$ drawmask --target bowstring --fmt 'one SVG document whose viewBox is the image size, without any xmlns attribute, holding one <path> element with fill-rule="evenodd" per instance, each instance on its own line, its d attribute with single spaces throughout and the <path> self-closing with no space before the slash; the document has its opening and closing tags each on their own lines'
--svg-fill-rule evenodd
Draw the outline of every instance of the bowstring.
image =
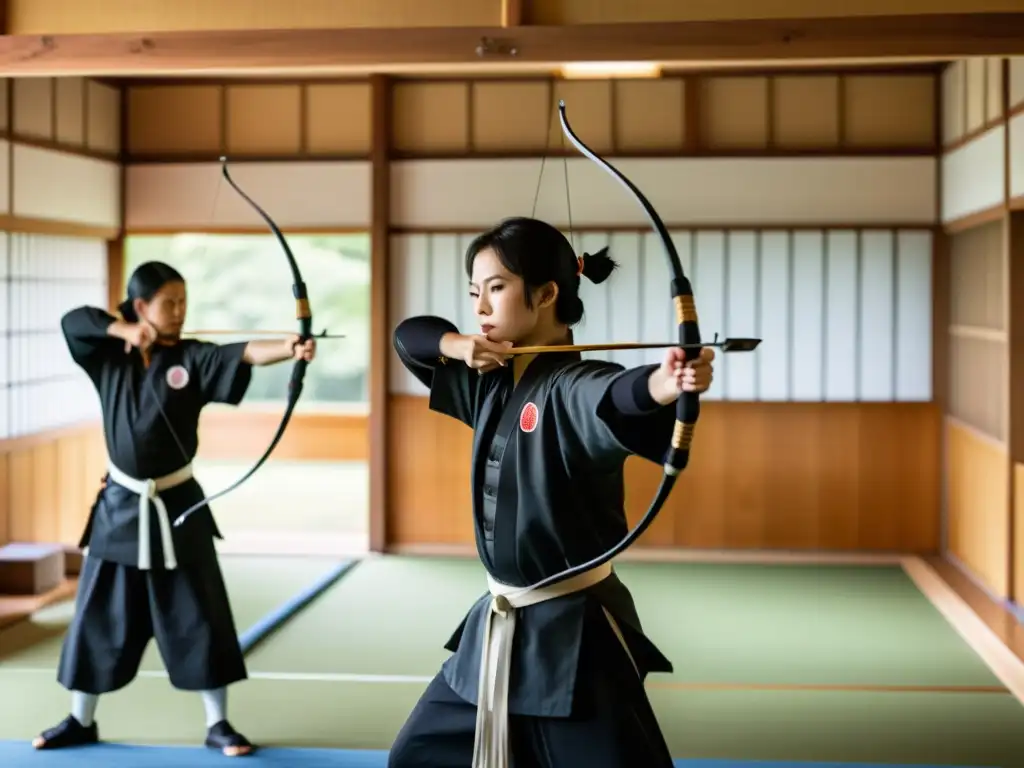
<svg viewBox="0 0 1024 768">
<path fill-rule="evenodd" d="M 555 104 L 557 100 L 554 84 L 554 79 L 550 79 L 549 105 L 546 123 L 546 131 L 544 151 L 542 156 L 540 170 L 534 196 L 531 218 L 536 218 L 536 214 L 547 157 L 550 151 L 551 134 L 554 129 Z M 565 144 L 566 140 L 563 132 L 559 130 L 562 153 L 567 211 L 570 244 L 574 252 L 578 252 L 572 217 L 568 168 L 568 154 Z"/>
<path fill-rule="evenodd" d="M 167 427 L 182 457 L 188 465 L 191 461 L 182 441 L 174 428 L 170 419 L 162 406 L 161 399 L 153 383 L 148 371 L 144 375 L 160 415 Z M 212 223 L 215 219 L 216 210 L 223 184 L 223 177 L 219 174 L 211 209 L 211 213 L 209 218 Z M 209 238 L 206 237 L 201 252 L 200 259 L 205 260 L 209 247 Z"/>
</svg>

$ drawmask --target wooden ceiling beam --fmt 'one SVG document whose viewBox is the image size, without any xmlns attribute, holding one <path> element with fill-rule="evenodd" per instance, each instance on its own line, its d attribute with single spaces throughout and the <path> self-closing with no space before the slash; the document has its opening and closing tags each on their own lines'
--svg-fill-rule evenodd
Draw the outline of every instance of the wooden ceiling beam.
<svg viewBox="0 0 1024 768">
<path fill-rule="evenodd" d="M 348 68 L 395 73 L 432 66 L 581 61 L 720 61 L 845 58 L 850 57 L 939 57 L 1004 56 L 1024 54 L 1024 13 L 942 14 L 781 20 L 777 19 L 540 27 L 449 28 L 234 31 L 0 37 L 0 76 L 171 74 L 322 70 L 344 72 Z"/>
</svg>

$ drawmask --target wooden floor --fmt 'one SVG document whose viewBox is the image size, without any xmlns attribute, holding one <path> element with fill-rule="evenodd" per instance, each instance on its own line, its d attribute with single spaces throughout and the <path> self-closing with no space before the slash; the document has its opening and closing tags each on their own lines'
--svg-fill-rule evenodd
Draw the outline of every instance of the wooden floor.
<svg viewBox="0 0 1024 768">
<path fill-rule="evenodd" d="M 954 563 L 941 555 L 923 558 L 984 623 L 999 640 L 1004 645 L 1019 659 L 1024 663 L 1024 623 L 1003 603 L 995 599 L 981 588 Z"/>
</svg>

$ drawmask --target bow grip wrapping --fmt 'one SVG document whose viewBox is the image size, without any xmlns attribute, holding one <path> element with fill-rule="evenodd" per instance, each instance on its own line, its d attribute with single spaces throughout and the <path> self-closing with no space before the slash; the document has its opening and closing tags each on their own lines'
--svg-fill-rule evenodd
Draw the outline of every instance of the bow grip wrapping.
<svg viewBox="0 0 1024 768">
<path fill-rule="evenodd" d="M 308 298 L 305 282 L 296 282 L 293 286 L 293 293 L 296 303 L 296 317 L 300 324 L 299 337 L 300 344 L 312 338 L 312 315 Z M 292 398 L 298 398 L 302 391 L 304 378 L 308 364 L 307 360 L 298 360 L 294 363 L 289 384 L 289 389 Z"/>
<path fill-rule="evenodd" d="M 700 411 L 699 394 L 684 391 L 676 401 L 676 420 L 669 449 L 665 458 L 664 469 L 667 475 L 676 475 L 686 468 L 695 427 Z M 701 345 L 701 340 L 697 313 L 690 281 L 683 276 L 672 280 L 672 294 L 678 328 L 679 341 L 681 345 Z"/>
</svg>

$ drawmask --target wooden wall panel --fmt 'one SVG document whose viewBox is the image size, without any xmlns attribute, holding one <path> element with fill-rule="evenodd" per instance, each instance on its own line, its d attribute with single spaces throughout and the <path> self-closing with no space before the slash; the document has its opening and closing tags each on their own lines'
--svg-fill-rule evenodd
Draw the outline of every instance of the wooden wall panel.
<svg viewBox="0 0 1024 768">
<path fill-rule="evenodd" d="M 800 153 L 852 153 L 927 154 L 936 147 L 934 72 L 918 69 L 889 72 L 821 72 L 667 75 L 660 79 L 565 79 L 557 78 L 402 80 L 393 83 L 391 147 L 396 157 L 452 157 L 574 153 L 561 136 L 556 106 L 564 98 L 575 132 L 602 155 Z M 317 157 L 340 153 L 359 157 L 368 153 L 369 89 L 366 83 L 309 82 L 248 83 L 196 81 L 150 82 L 129 87 L 129 143 L 132 162 L 212 158 L 224 151 L 244 157 Z M 311 139 L 340 121 L 360 126 L 339 146 Z M 349 106 L 321 114 L 328 89 Z"/>
<path fill-rule="evenodd" d="M 721 0 L 681 3 L 676 0 L 635 0 L 629 3 L 599 2 L 592 0 L 531 0 L 529 18 L 530 23 L 555 25 L 568 24 L 620 23 L 646 21 L 670 21 L 763 18 L 795 18 L 857 15 L 872 16 L 895 14 L 924 14 L 954 12 L 976 13 L 1016 10 L 1017 6 L 1002 0 L 906 0 L 897 4 L 881 0 L 858 0 L 854 2 L 822 3 L 818 0 Z"/>
<path fill-rule="evenodd" d="M 1003 57 L 978 57 L 950 62 L 942 73 L 942 142 L 945 147 L 950 148 L 966 142 L 989 129 L 1003 118 Z"/>
<path fill-rule="evenodd" d="M 371 89 L 369 83 L 327 83 L 305 85 L 305 97 L 306 109 L 302 116 L 306 128 L 304 137 L 305 151 L 311 154 L 361 155 L 367 153 L 371 142 Z"/>
<path fill-rule="evenodd" d="M 1014 463 L 1013 472 L 1013 481 L 1014 495 L 1012 509 L 1014 538 L 1012 544 L 1012 551 L 1014 556 L 1013 571 L 1014 578 L 1012 586 L 1015 602 L 1019 605 L 1024 605 L 1024 463 Z"/>
<path fill-rule="evenodd" d="M 1009 514 L 1010 505 L 1009 462 L 1005 445 L 953 420 L 947 419 L 945 431 L 946 447 L 947 519 L 947 546 L 949 553 L 964 565 L 994 593 L 1003 597 L 1008 596 Z"/>
<path fill-rule="evenodd" d="M 363 161 L 245 162 L 232 166 L 232 177 L 243 190 L 271 214 L 279 226 L 287 228 L 318 229 L 333 231 L 368 228 L 370 220 L 370 165 Z M 226 184 L 216 163 L 131 165 L 125 172 L 126 197 L 125 227 L 132 232 L 177 230 L 194 231 L 249 228 L 264 232 L 267 226 L 254 210 Z"/>
<path fill-rule="evenodd" d="M 8 34 L 57 34 L 115 32 L 251 29 L 316 29 L 350 27 L 368 27 L 497 26 L 501 10 L 500 0 L 433 0 L 430 4 L 400 0 L 349 0 L 345 2 L 273 0 L 254 4 L 232 0 L 176 0 L 173 4 L 140 2 L 131 0 L 10 0 L 7 12 Z"/>
<path fill-rule="evenodd" d="M 703 336 L 760 336 L 763 348 L 751 355 L 722 355 L 716 362 L 716 383 L 703 399 L 745 401 L 931 401 L 931 348 L 920 340 L 930 338 L 932 236 L 929 230 L 743 231 L 729 230 L 671 231 L 685 271 L 694 281 Z M 575 249 L 593 252 L 606 245 L 621 267 L 605 284 L 581 286 L 586 315 L 573 334 L 580 344 L 616 341 L 658 342 L 670 337 L 675 327 L 667 289 L 668 269 L 655 234 L 588 232 L 577 238 Z M 448 318 L 465 333 L 478 332 L 464 288 L 463 254 L 473 233 L 457 234 L 394 235 L 391 245 L 389 321 L 392 328 L 408 316 L 434 313 Z M 391 394 L 426 395 L 426 389 L 391 356 Z M 658 354 L 644 350 L 589 353 L 585 354 L 631 367 L 656 359 Z"/>
<path fill-rule="evenodd" d="M 667 225 L 785 225 L 884 224 L 935 224 L 936 159 L 926 158 L 634 158 L 617 160 L 616 167 L 642 189 Z M 541 178 L 541 163 L 538 159 L 409 160 L 392 163 L 392 226 L 421 229 L 486 227 L 509 215 L 530 215 L 540 179 L 537 215 L 562 227 L 568 224 L 565 180 L 567 171 L 574 227 L 650 226 L 642 210 L 608 174 L 587 158 L 568 158 L 566 170 L 548 163 Z"/>
<path fill-rule="evenodd" d="M 463 151 L 469 140 L 469 112 L 468 105 L 469 83 L 453 82 L 418 84 L 414 83 L 396 83 L 392 89 L 392 104 L 391 148 L 397 152 L 409 151 L 415 148 L 425 148 L 429 151 L 442 153 Z"/>
<path fill-rule="evenodd" d="M 273 452 L 273 460 L 340 461 L 367 461 L 369 456 L 368 435 L 368 418 L 367 414 L 296 413 L 292 418 L 285 433 Z M 281 410 L 254 409 L 243 406 L 236 408 L 208 408 L 203 412 L 200 422 L 200 449 L 197 457 L 204 460 L 254 461 L 260 457 L 271 439 L 281 419 Z"/>
<path fill-rule="evenodd" d="M 961 423 L 1001 443 L 1007 442 L 1008 373 L 1007 362 L 1008 319 L 1005 244 L 1002 222 L 995 222 L 954 234 L 950 239 L 950 298 L 949 361 L 950 368 L 948 413 Z"/>
<path fill-rule="evenodd" d="M 316 83 L 256 81 L 230 84 L 193 82 L 133 86 L 127 89 L 129 106 L 128 147 L 131 162 L 149 162 L 155 160 L 214 159 L 223 153 L 232 158 L 258 159 L 297 158 L 314 155 L 321 158 L 362 157 L 368 153 L 370 131 L 369 84 L 361 81 Z"/>
<path fill-rule="evenodd" d="M 113 86 L 80 77 L 61 77 L 57 78 L 19 78 L 11 81 L 10 130 L 16 140 L 47 148 L 61 148 L 107 159 L 115 159 L 120 152 L 120 90 Z"/>
<path fill-rule="evenodd" d="M 797 75 L 793 76 L 778 76 L 773 79 L 772 97 L 774 101 L 772 133 L 773 141 L 779 146 L 798 148 L 808 147 L 839 146 L 842 140 L 844 121 L 841 116 L 840 95 L 840 77 L 831 75 L 814 76 Z"/>
<path fill-rule="evenodd" d="M 162 153 L 220 152 L 222 147 L 221 89 L 215 85 L 173 85 L 169 86 L 136 86 L 127 89 L 128 128 L 126 139 L 126 149 L 132 156 Z"/>
<path fill-rule="evenodd" d="M 20 78 L 14 80 L 12 84 L 11 105 L 13 113 L 12 129 L 14 134 L 28 138 L 45 139 L 53 139 L 54 117 L 53 80 L 45 78 Z"/>
<path fill-rule="evenodd" d="M 714 149 L 765 149 L 769 142 L 769 120 L 768 116 L 769 80 L 765 77 L 737 77 L 726 78 L 707 78 L 701 82 L 700 101 L 702 109 L 700 126 L 701 136 L 705 144 Z"/>
<path fill-rule="evenodd" d="M 1024 56 L 1018 56 L 1009 58 L 1009 70 L 1010 78 L 1009 87 L 1010 107 L 1014 108 L 1024 103 Z"/>
<path fill-rule="evenodd" d="M 101 431 L 93 424 L 0 443 L 0 544 L 11 542 L 58 542 L 70 545 L 77 545 L 106 468 L 106 452 Z"/>
<path fill-rule="evenodd" d="M 226 89 L 226 151 L 229 156 L 242 155 L 294 155 L 300 153 L 302 146 L 303 96 L 301 87 L 293 85 L 261 85 L 235 85 Z"/>
<path fill-rule="evenodd" d="M 844 97 L 843 113 L 846 117 L 844 128 L 844 141 L 849 145 L 861 147 L 925 147 L 935 143 L 935 125 L 934 116 L 939 106 L 935 102 L 934 77 L 918 75 L 892 75 L 884 77 L 861 75 L 845 77 L 843 93 Z"/>
<path fill-rule="evenodd" d="M 748 403 L 712 402 L 703 407 L 690 465 L 656 522 L 637 546 L 760 549 L 895 551 L 932 552 L 938 547 L 939 413 L 933 404 L 890 404 Z M 391 466 L 388 529 L 392 544 L 473 544 L 469 474 L 472 432 L 460 423 L 429 411 L 425 396 L 391 395 L 389 407 L 389 462 Z M 661 468 L 632 457 L 626 464 L 626 509 L 632 525 L 646 509 L 660 476 Z"/>
<path fill-rule="evenodd" d="M 181 31 L 203 29 L 242 29 L 440 26 L 499 26 L 503 7 L 499 0 L 437 0 L 429 4 L 396 0 L 350 0 L 342 3 L 325 0 L 297 4 L 288 0 L 270 0 L 253 5 L 232 0 L 182 0 L 171 5 L 119 0 L 11 0 L 7 15 L 10 34 L 94 33 L 108 31 Z M 668 0 L 642 0 L 628 4 L 574 0 L 531 0 L 526 16 L 527 23 L 552 25 L 649 21 L 673 21 L 752 18 L 797 18 L 856 14 L 870 16 L 897 13 L 975 12 L 1016 10 L 1016 5 L 1006 0 L 931 0 L 910 0 L 897 5 L 876 0 L 822 6 L 813 0 L 733 0 L 682 4 Z"/>
</svg>

